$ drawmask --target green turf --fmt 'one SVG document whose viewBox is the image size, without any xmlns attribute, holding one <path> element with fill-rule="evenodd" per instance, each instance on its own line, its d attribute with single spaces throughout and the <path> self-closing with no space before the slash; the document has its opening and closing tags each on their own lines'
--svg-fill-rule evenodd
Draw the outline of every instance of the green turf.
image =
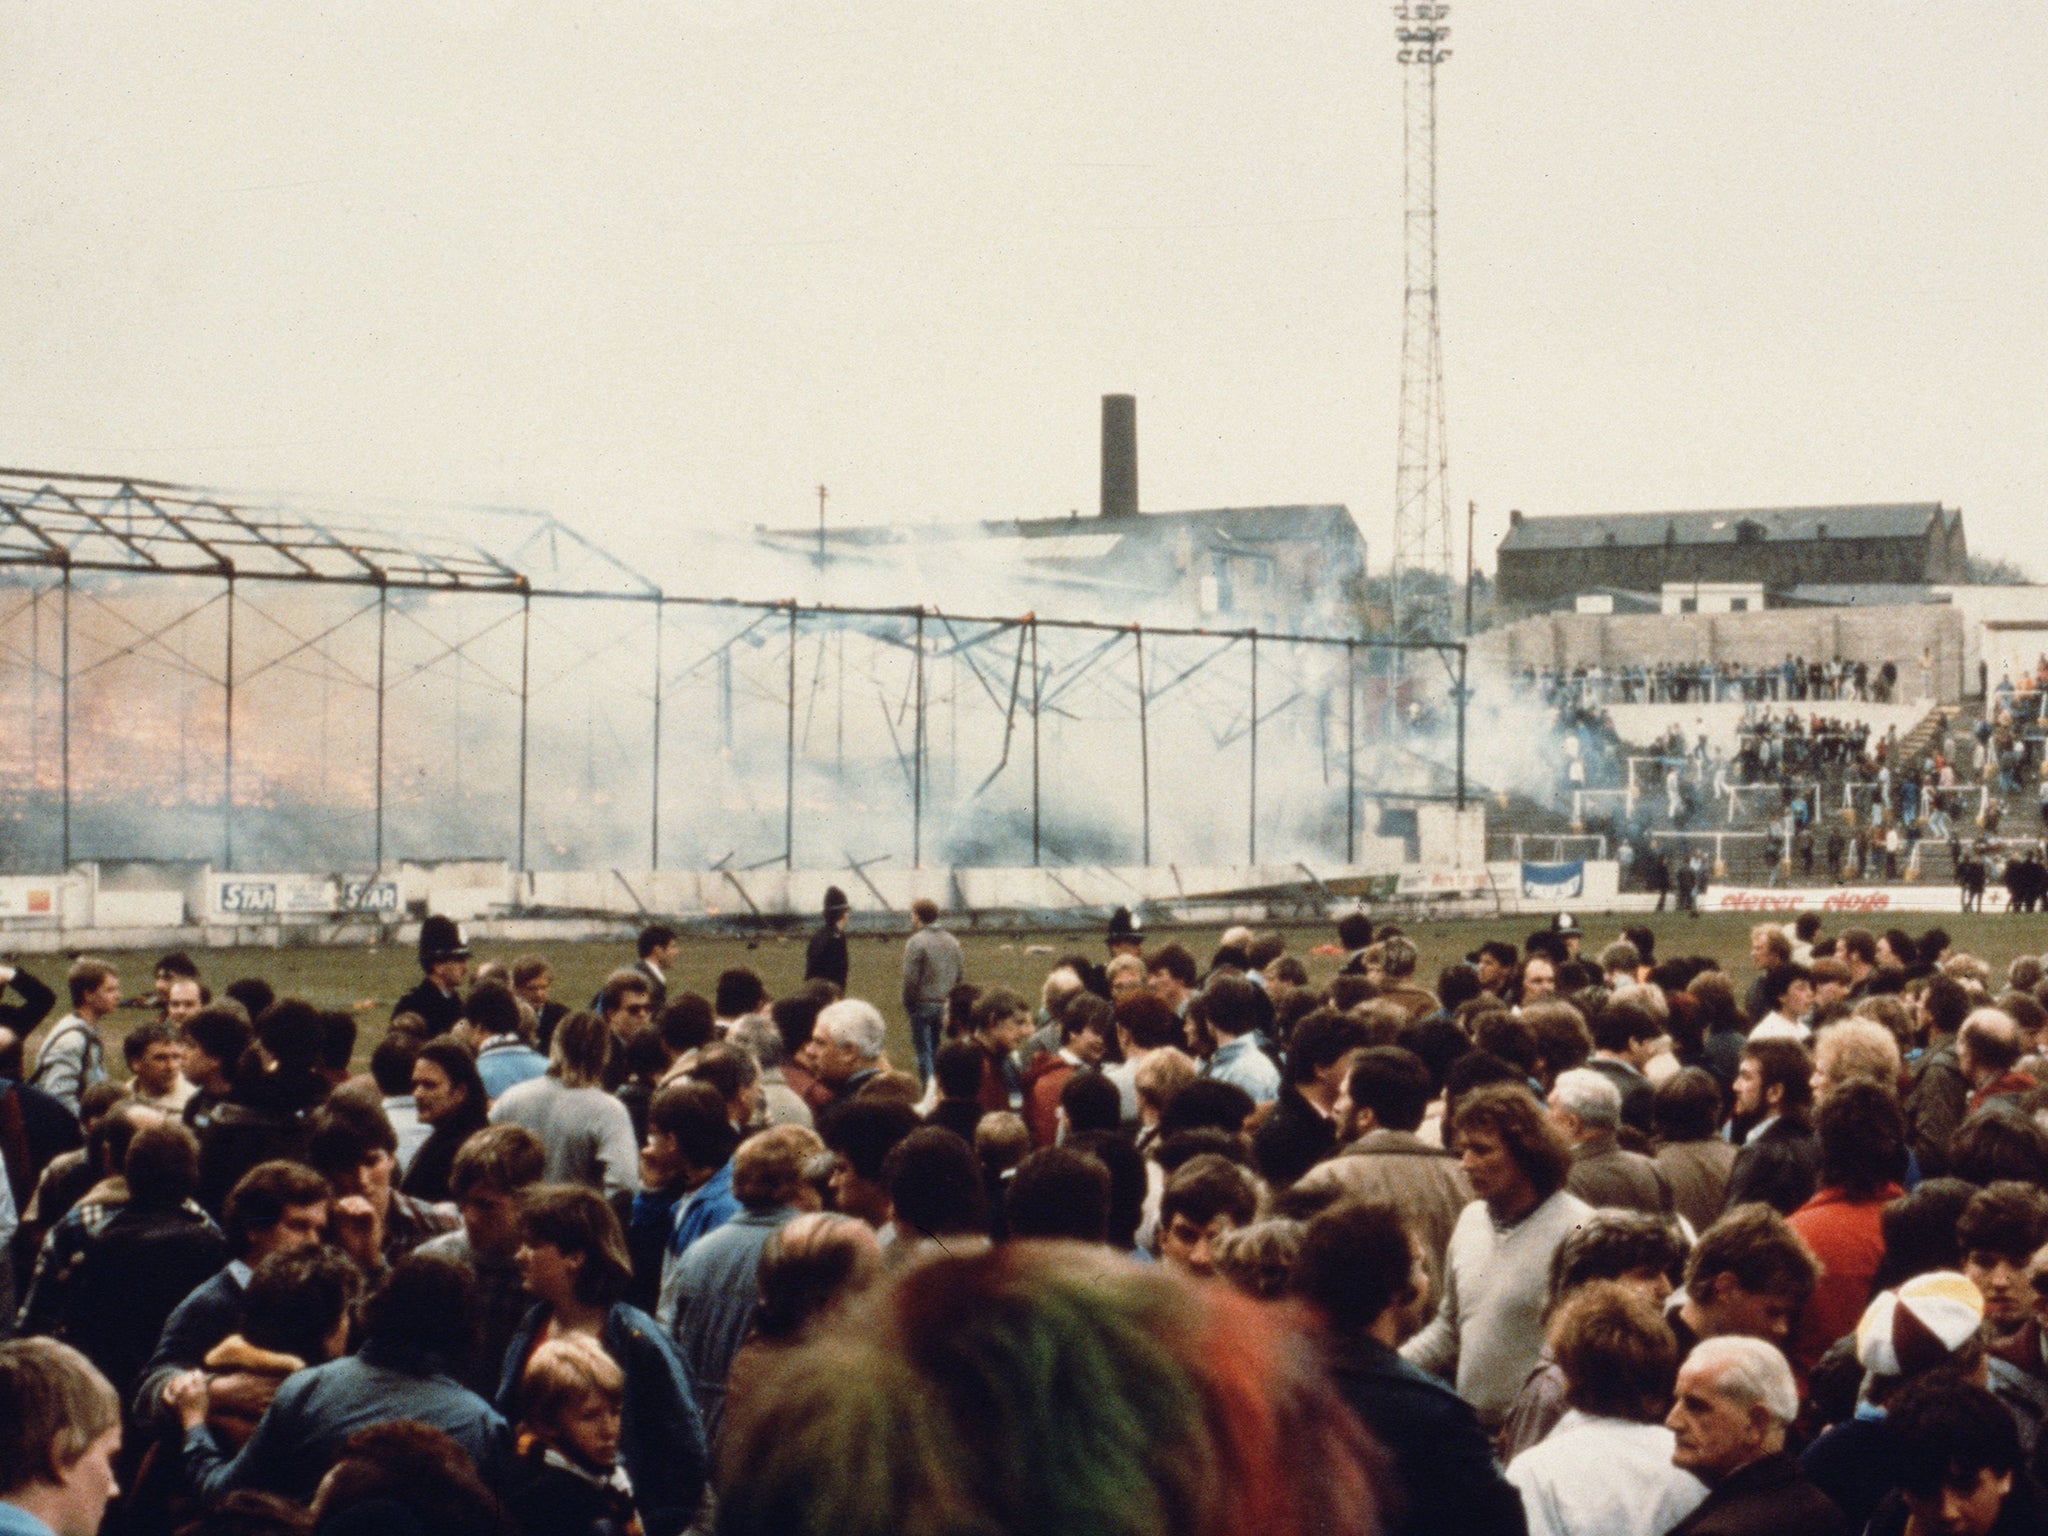
<svg viewBox="0 0 2048 1536">
<path fill-rule="evenodd" d="M 411 946 L 194 950 L 209 983 L 216 988 L 242 975 L 262 975 L 283 995 L 299 995 L 323 1007 L 355 1009 L 362 1024 L 356 1059 L 363 1063 L 383 1031 L 393 1001 L 420 977 Z M 1058 956 L 1079 952 L 1103 958 L 1100 934 L 1069 931 L 1013 934 L 964 932 L 968 979 L 981 986 L 1004 985 L 1033 996 Z M 778 996 L 801 982 L 805 936 L 744 938 L 685 936 L 669 986 L 710 994 L 722 968 L 750 965 Z M 1584 944 L 1589 954 L 1616 936 L 1624 925 L 1644 921 L 1657 933 L 1659 955 L 1710 954 L 1745 982 L 1751 971 L 1746 944 L 1753 916 L 1712 913 L 1693 918 L 1668 913 L 1643 917 L 1587 917 Z M 1894 915 L 1893 920 L 1914 934 L 1937 924 L 1949 932 L 1957 949 L 1979 955 L 2000 975 L 2012 957 L 2048 949 L 2048 917 L 2019 915 Z M 475 957 L 507 959 L 529 951 L 545 954 L 555 968 L 554 996 L 573 1007 L 587 1003 L 609 971 L 634 959 L 630 943 L 478 944 Z M 903 933 L 851 935 L 850 992 L 878 1004 L 891 1024 L 890 1055 L 906 1067 L 910 1061 L 908 1037 L 897 998 Z M 1524 917 L 1421 922 L 1406 926 L 1419 948 L 1424 982 L 1488 937 L 1519 942 L 1540 920 Z M 1335 942 L 1331 926 L 1280 928 L 1319 985 L 1335 974 L 1340 959 L 1309 953 L 1314 946 Z M 119 967 L 128 994 L 148 992 L 154 951 L 100 954 Z M 1221 931 L 1211 927 L 1151 931 L 1151 943 L 1175 937 L 1205 962 Z M 23 963 L 62 993 L 63 961 L 31 955 Z M 147 1017 L 141 1010 L 123 1009 L 115 1018 L 118 1033 Z M 1824 931 L 1836 932 L 1855 923 L 1830 920 Z"/>
</svg>

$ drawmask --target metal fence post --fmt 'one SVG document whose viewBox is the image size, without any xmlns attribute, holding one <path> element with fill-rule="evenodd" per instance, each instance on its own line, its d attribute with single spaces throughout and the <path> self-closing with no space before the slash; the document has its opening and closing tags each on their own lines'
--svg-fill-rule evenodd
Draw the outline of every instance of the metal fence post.
<svg viewBox="0 0 2048 1536">
<path fill-rule="evenodd" d="M 793 599 L 789 609 L 789 622 L 787 676 L 785 768 L 785 870 L 793 870 L 794 784 L 794 770 L 796 739 L 796 697 L 797 673 L 798 610 Z"/>
<path fill-rule="evenodd" d="M 1135 644 L 1139 716 L 1141 785 L 1142 861 L 1147 867 L 1152 863 L 1150 828 L 1149 761 L 1149 726 L 1143 631 L 1141 624 L 1133 624 L 1133 632 Z"/>
<path fill-rule="evenodd" d="M 1041 766 L 1040 743 L 1041 678 L 1039 665 L 1038 625 L 1034 614 L 1030 619 L 1030 650 L 1033 681 L 1031 726 L 1032 736 L 1032 864 L 1038 866 L 1041 859 Z"/>
<path fill-rule="evenodd" d="M 1258 631 L 1250 630 L 1250 644 L 1249 801 L 1248 865 L 1257 865 L 1258 749 L 1259 702 L 1258 697 Z"/>
<path fill-rule="evenodd" d="M 71 741 L 71 610 L 72 572 L 68 562 L 63 566 L 62 598 L 60 608 L 60 744 L 61 766 L 61 854 L 63 867 L 68 871 L 72 861 L 72 764 Z"/>
<path fill-rule="evenodd" d="M 525 874 L 527 866 L 529 703 L 531 612 L 531 591 L 526 589 L 522 592 L 521 653 L 519 712 L 517 835 L 517 872 Z"/>
<path fill-rule="evenodd" d="M 915 705 L 913 767 L 913 869 L 921 868 L 921 843 L 925 726 L 924 613 L 920 606 L 916 621 L 915 642 Z"/>
<path fill-rule="evenodd" d="M 223 852 L 224 869 L 232 871 L 235 865 L 233 800 L 234 792 L 234 640 L 235 588 L 234 577 L 231 570 L 226 577 L 226 608 L 224 662 Z"/>
<path fill-rule="evenodd" d="M 41 677 L 40 644 L 40 587 L 32 591 L 30 613 L 30 700 L 29 723 L 30 745 L 30 784 L 32 794 L 40 794 L 40 681 Z"/>
<path fill-rule="evenodd" d="M 378 638 L 375 713 L 374 853 L 375 857 L 375 873 L 381 874 L 384 866 L 385 836 L 386 672 L 388 601 L 388 584 L 379 571 L 378 588 Z"/>
<path fill-rule="evenodd" d="M 658 870 L 660 865 L 661 753 L 663 687 L 663 635 L 665 604 L 662 594 L 656 593 L 654 599 L 654 664 L 652 710 L 650 815 L 650 870 Z"/>
<path fill-rule="evenodd" d="M 1356 863 L 1356 822 L 1357 800 L 1356 751 L 1357 744 L 1356 719 L 1357 682 L 1356 677 L 1356 641 L 1346 640 L 1345 647 L 1346 708 L 1347 749 L 1346 758 L 1346 865 Z"/>
<path fill-rule="evenodd" d="M 1461 813 L 1466 809 L 1466 764 L 1467 648 L 1462 644 L 1457 648 L 1458 659 L 1456 715 L 1456 810 Z"/>
</svg>

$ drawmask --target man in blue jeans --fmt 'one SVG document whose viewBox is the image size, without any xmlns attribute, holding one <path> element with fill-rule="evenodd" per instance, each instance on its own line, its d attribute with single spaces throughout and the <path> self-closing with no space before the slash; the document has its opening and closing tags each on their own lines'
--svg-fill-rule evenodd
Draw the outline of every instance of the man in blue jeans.
<svg viewBox="0 0 2048 1536">
<path fill-rule="evenodd" d="M 929 1082 L 949 994 L 963 980 L 963 954 L 958 939 L 938 925 L 939 913 L 936 903 L 924 897 L 912 903 L 913 932 L 905 946 L 901 995 L 910 1026 L 921 1084 Z"/>
</svg>

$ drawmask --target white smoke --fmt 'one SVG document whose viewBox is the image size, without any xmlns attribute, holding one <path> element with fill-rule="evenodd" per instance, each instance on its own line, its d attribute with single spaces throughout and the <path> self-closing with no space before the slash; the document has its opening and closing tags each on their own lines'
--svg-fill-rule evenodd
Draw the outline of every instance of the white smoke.
<svg viewBox="0 0 2048 1536">
<path fill-rule="evenodd" d="M 679 572 L 650 572 L 666 592 L 745 601 L 663 604 L 656 672 L 656 604 L 645 599 L 392 592 L 380 616 L 374 588 L 237 583 L 234 815 L 222 811 L 224 728 L 220 615 L 203 583 L 127 578 L 73 601 L 73 857 L 221 859 L 231 818 L 235 862 L 245 868 L 368 869 L 376 854 L 376 685 L 382 617 L 384 691 L 383 858 L 519 857 L 523 685 L 526 862 L 534 868 L 645 868 L 657 856 L 664 867 L 908 865 L 1139 864 L 1335 863 L 1347 853 L 1347 807 L 1359 838 L 1374 836 L 1373 797 L 1451 793 L 1456 759 L 1451 669 L 1433 655 L 1412 652 L 1393 670 L 1384 651 L 1259 640 L 1256 825 L 1253 816 L 1252 642 L 1242 635 L 1144 633 L 1144 730 L 1141 738 L 1136 631 L 1037 625 L 1023 616 L 1185 628 L 1186 612 L 1156 595 L 1107 596 L 1014 561 L 1014 547 L 913 541 L 846 564 L 707 538 Z M 55 610 L 1 620 L 15 665 L 0 671 L 20 732 L 10 815 L 26 829 L 4 855 L 18 867 L 53 866 L 59 790 Z M 1554 735 L 1542 709 L 1481 678 L 1466 741 L 1473 784 L 1532 789 L 1553 780 Z M 897 613 L 795 615 L 775 603 L 820 597 Z M 918 753 L 918 619 L 923 607 L 923 738 Z"/>
</svg>

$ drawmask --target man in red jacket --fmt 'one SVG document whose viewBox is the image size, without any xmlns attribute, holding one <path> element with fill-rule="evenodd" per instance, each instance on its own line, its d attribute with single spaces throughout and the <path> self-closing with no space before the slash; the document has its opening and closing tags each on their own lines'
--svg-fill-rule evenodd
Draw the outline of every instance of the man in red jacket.
<svg viewBox="0 0 2048 1536">
<path fill-rule="evenodd" d="M 1112 1005 L 1091 993 L 1083 993 L 1070 1000 L 1061 1018 L 1061 1048 L 1035 1061 L 1026 1076 L 1024 1116 L 1035 1147 L 1049 1147 L 1057 1140 L 1060 1099 L 1066 1084 L 1077 1072 L 1097 1070 L 1108 1049 L 1108 1037 L 1115 1025 Z"/>
<path fill-rule="evenodd" d="M 985 1112 L 997 1113 L 1022 1107 L 1013 1053 L 1034 1030 L 1030 1006 L 1021 996 L 1002 987 L 990 988 L 977 999 L 971 1013 L 972 1038 L 985 1054 L 979 1101 Z"/>
<path fill-rule="evenodd" d="M 1875 1084 L 1851 1082 L 1832 1093 L 1818 1116 L 1817 1132 L 1821 1150 L 1820 1186 L 1816 1194 L 1788 1218 L 1788 1224 L 1809 1245 L 1823 1270 L 1796 1325 L 1788 1355 L 1802 1379 L 1835 1341 L 1854 1329 L 1870 1299 L 1871 1283 L 1885 1251 L 1880 1220 L 1884 1204 L 1904 1193 L 1900 1184 L 1907 1164 L 1905 1119 L 1894 1097 Z"/>
</svg>

